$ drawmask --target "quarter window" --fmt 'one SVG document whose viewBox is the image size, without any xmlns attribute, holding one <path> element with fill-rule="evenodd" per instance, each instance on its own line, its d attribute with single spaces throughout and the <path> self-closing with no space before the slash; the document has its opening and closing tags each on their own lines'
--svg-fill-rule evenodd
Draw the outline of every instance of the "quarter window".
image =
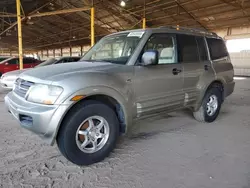
<svg viewBox="0 0 250 188">
<path fill-rule="evenodd" d="M 159 53 L 159 60 L 158 64 L 171 64 L 176 63 L 175 52 L 174 41 L 174 37 L 170 35 L 166 34 L 153 34 L 149 39 L 144 49 L 144 52 L 148 50 L 157 50 Z"/>
<path fill-rule="evenodd" d="M 178 61 L 181 62 L 195 62 L 199 61 L 199 54 L 197 46 L 197 44 L 195 36 L 183 35 L 177 35 L 177 39 L 178 45 L 177 44 L 178 50 Z"/>
<path fill-rule="evenodd" d="M 222 58 L 228 56 L 228 54 L 226 46 L 223 40 L 219 39 L 211 38 L 207 38 L 207 40 L 209 48 L 211 59 L 214 60 Z"/>
</svg>

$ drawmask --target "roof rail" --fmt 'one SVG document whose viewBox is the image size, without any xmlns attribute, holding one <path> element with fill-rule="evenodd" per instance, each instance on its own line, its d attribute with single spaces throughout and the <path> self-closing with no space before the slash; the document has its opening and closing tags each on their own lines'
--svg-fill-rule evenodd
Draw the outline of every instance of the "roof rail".
<svg viewBox="0 0 250 188">
<path fill-rule="evenodd" d="M 213 32 L 210 32 L 204 29 L 193 28 L 178 26 L 161 26 L 160 28 L 176 29 L 177 30 L 187 31 L 195 33 L 206 34 L 206 35 L 217 36 L 217 34 Z"/>
</svg>

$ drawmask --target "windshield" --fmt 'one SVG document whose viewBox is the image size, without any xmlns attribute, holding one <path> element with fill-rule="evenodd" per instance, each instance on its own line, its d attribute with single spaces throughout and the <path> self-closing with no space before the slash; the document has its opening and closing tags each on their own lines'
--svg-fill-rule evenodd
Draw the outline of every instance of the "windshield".
<svg viewBox="0 0 250 188">
<path fill-rule="evenodd" d="M 1 61 L 0 64 L 2 64 L 8 62 L 8 61 L 13 59 L 13 57 L 9 57 L 11 58 L 6 58 L 6 59 Z"/>
<path fill-rule="evenodd" d="M 9 58 L 10 57 L 0 57 L 0 62 L 1 62 Z"/>
<path fill-rule="evenodd" d="M 53 64 L 56 60 L 57 59 L 52 58 L 50 59 L 49 59 L 42 63 L 34 67 L 37 67 L 35 68 L 45 66 Z"/>
<path fill-rule="evenodd" d="M 121 64 L 125 65 L 133 53 L 142 37 L 144 33 L 145 32 L 133 32 L 129 33 L 126 33 L 109 36 L 102 39 L 92 48 L 88 51 L 86 55 L 80 60 L 82 61 L 101 61 L 113 63 L 117 64 Z"/>
</svg>

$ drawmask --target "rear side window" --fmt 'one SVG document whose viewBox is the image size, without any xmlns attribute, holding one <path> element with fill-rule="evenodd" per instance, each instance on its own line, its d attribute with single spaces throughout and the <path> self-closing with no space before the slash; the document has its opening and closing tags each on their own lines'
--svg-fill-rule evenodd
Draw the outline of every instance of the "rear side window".
<svg viewBox="0 0 250 188">
<path fill-rule="evenodd" d="M 69 58 L 65 58 L 61 59 L 58 63 L 65 63 L 69 62 Z"/>
<path fill-rule="evenodd" d="M 178 55 L 178 61 L 181 62 L 195 62 L 199 61 L 199 54 L 197 46 L 196 38 L 195 36 L 183 35 L 177 35 L 177 39 Z"/>
<path fill-rule="evenodd" d="M 228 56 L 228 54 L 226 46 L 223 40 L 219 39 L 211 38 L 207 38 L 207 41 L 210 53 L 211 59 L 214 60 L 222 58 Z"/>
<path fill-rule="evenodd" d="M 68 62 L 75 62 L 79 61 L 80 58 L 70 58 Z"/>
<path fill-rule="evenodd" d="M 32 64 L 34 61 L 34 59 L 30 58 L 24 58 L 23 61 L 24 64 Z"/>
<path fill-rule="evenodd" d="M 198 47 L 200 59 L 202 61 L 206 61 L 208 60 L 207 47 L 206 49 L 205 39 L 202 37 L 196 37 Z"/>
</svg>

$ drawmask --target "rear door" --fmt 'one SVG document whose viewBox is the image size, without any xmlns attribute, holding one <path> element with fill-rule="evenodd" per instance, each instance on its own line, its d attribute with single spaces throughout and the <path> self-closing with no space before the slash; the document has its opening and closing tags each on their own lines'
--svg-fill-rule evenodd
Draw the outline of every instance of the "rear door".
<svg viewBox="0 0 250 188">
<path fill-rule="evenodd" d="M 34 59 L 30 58 L 25 57 L 24 59 L 23 57 L 23 68 L 31 68 L 32 66 L 33 60 Z"/>
<path fill-rule="evenodd" d="M 220 78 L 218 79 L 223 79 L 224 82 L 229 83 L 233 82 L 234 73 L 233 66 L 231 63 L 231 61 L 225 43 L 222 39 L 216 38 L 207 38 L 207 41 L 209 49 L 211 60 L 211 62 L 213 67 L 209 69 L 211 69 L 213 68 L 216 73 L 216 76 Z"/>
<path fill-rule="evenodd" d="M 40 60 L 32 58 L 32 62 L 31 67 L 32 68 L 40 64 L 42 62 Z"/>
<path fill-rule="evenodd" d="M 186 106 L 188 106 L 193 105 L 200 95 L 199 84 L 200 79 L 204 74 L 204 67 L 208 62 L 209 64 L 207 51 L 205 43 L 205 38 L 203 37 L 198 37 L 196 36 L 179 34 L 178 36 L 177 34 L 178 48 L 178 61 L 182 64 L 184 72 L 184 85 L 183 89 L 185 97 L 184 104 Z"/>
</svg>

